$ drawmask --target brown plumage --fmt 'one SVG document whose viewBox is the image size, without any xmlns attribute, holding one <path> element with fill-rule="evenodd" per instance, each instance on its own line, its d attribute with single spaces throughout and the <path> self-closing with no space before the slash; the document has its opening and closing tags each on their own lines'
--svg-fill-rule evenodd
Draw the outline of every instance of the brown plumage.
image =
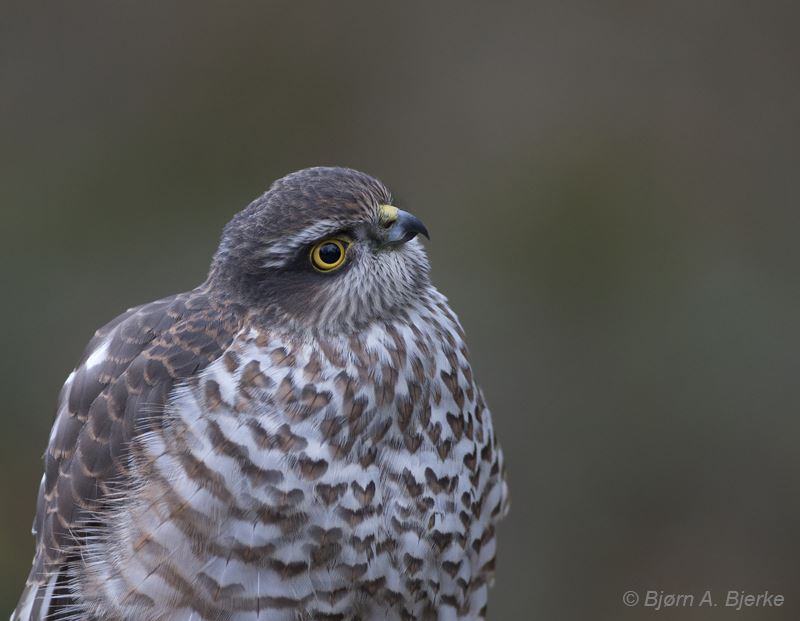
<svg viewBox="0 0 800 621">
<path fill-rule="evenodd" d="M 33 567 L 14 619 L 256 619 L 483 618 L 494 562 L 494 525 L 507 506 L 501 456 L 480 390 L 474 382 L 460 325 L 444 299 L 429 283 L 427 260 L 415 234 L 428 232 L 416 218 L 393 207 L 386 186 L 365 174 L 345 169 L 319 168 L 298 172 L 279 181 L 228 224 L 206 282 L 192 291 L 129 310 L 96 333 L 62 391 L 48 449 L 34 527 L 37 543 Z M 325 243 L 330 263 L 317 268 L 312 251 Z"/>
<path fill-rule="evenodd" d="M 171 391 L 176 384 L 194 377 L 223 352 L 240 326 L 244 312 L 243 308 L 204 287 L 131 309 L 97 331 L 75 371 L 67 381 L 60 395 L 57 416 L 45 455 L 45 473 L 40 488 L 33 530 L 37 539 L 36 555 L 26 588 L 36 588 L 64 566 L 69 556 L 79 554 L 74 536 L 99 507 L 99 501 L 127 475 L 127 447 L 132 437 L 158 422 Z M 102 343 L 107 343 L 107 353 L 93 365 L 86 364 Z M 65 594 L 68 576 L 63 574 L 59 586 Z M 38 618 L 39 609 L 35 603 L 30 618 Z"/>
</svg>

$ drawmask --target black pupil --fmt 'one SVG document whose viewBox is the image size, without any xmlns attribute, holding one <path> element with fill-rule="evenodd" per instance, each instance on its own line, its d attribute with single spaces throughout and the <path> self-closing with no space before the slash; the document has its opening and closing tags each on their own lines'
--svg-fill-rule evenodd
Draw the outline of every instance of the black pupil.
<svg viewBox="0 0 800 621">
<path fill-rule="evenodd" d="M 319 256 L 322 262 L 329 265 L 337 263 L 341 257 L 342 252 L 338 245 L 331 243 L 327 243 L 322 245 L 319 251 Z"/>
</svg>

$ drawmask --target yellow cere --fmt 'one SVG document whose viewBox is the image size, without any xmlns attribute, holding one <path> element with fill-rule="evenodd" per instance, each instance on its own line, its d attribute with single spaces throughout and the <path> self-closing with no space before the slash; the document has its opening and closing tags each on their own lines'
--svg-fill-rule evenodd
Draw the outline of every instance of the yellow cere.
<svg viewBox="0 0 800 621">
<path fill-rule="evenodd" d="M 398 216 L 398 208 L 394 206 L 390 205 L 379 205 L 379 217 L 380 223 L 384 226 L 389 226 L 397 220 Z"/>
</svg>

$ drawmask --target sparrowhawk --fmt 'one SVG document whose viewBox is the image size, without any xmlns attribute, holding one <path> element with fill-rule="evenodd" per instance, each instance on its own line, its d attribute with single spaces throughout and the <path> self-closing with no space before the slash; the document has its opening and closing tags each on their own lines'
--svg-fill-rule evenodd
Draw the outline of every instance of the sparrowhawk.
<svg viewBox="0 0 800 621">
<path fill-rule="evenodd" d="M 484 619 L 494 569 L 496 524 L 508 506 L 502 456 L 483 395 L 474 378 L 462 329 L 446 300 L 430 283 L 428 259 L 416 235 L 428 235 L 420 219 L 394 206 L 385 185 L 364 173 L 342 168 L 312 168 L 285 176 L 231 220 L 225 229 L 206 281 L 193 290 L 129 310 L 98 331 L 62 389 L 47 451 L 33 531 L 38 545 L 29 578 L 12 620 L 67 619 L 137 621 L 263 620 Z"/>
</svg>

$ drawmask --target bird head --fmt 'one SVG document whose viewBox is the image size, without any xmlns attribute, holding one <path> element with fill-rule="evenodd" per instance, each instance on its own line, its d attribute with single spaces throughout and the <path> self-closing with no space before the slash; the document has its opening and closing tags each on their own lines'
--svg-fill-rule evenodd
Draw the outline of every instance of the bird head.
<svg viewBox="0 0 800 621">
<path fill-rule="evenodd" d="M 417 301 L 429 286 L 429 263 L 417 235 L 428 236 L 428 231 L 419 219 L 393 205 L 390 193 L 381 182 L 363 173 L 351 169 L 319 167 L 295 172 L 275 182 L 270 189 L 235 216 L 225 228 L 221 242 L 211 267 L 210 282 L 244 304 L 274 321 L 282 321 L 289 325 L 325 331 L 357 331 L 375 320 L 389 319 Z"/>
</svg>

